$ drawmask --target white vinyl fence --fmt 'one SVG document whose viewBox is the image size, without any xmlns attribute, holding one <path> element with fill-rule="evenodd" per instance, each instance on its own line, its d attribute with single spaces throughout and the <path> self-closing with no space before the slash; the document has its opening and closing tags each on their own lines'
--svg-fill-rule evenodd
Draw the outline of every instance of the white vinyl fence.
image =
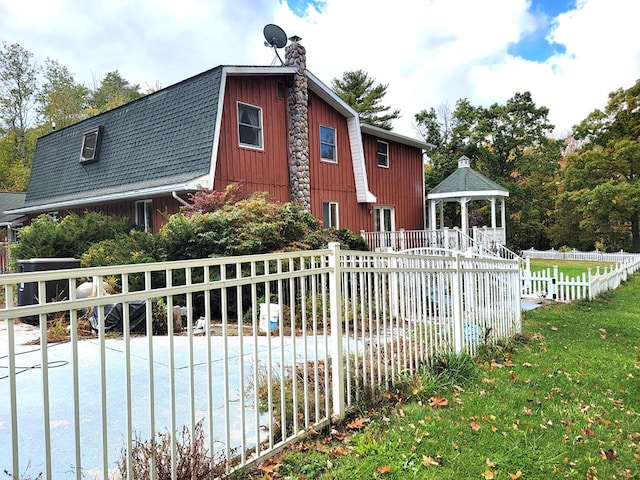
<svg viewBox="0 0 640 480">
<path fill-rule="evenodd" d="M 640 269 L 640 255 L 625 255 L 623 263 L 612 264 L 608 267 L 596 267 L 576 277 L 570 277 L 561 272 L 557 266 L 538 271 L 531 271 L 530 264 L 530 257 L 526 257 L 521 275 L 522 289 L 522 296 L 566 302 L 588 299 L 592 299 L 604 292 L 615 289 L 631 275 Z"/>
<path fill-rule="evenodd" d="M 413 374 L 438 351 L 472 352 L 480 343 L 509 337 L 521 330 L 520 269 L 517 261 L 345 251 L 334 244 L 325 250 L 227 258 L 0 275 L 0 322 L 7 333 L 0 343 L 0 471 L 5 469 L 15 478 L 43 473 L 43 478 L 112 478 L 122 458 L 128 479 L 133 477 L 132 451 L 138 439 L 153 439 L 158 432 L 171 431 L 171 457 L 176 458 L 182 425 L 194 432 L 201 424 L 215 477 L 268 457 L 307 432 L 343 415 L 370 390 L 389 389 L 400 375 Z M 18 342 L 16 318 L 32 318 L 39 327 L 40 345 L 22 345 Z M 47 327 L 62 319 L 70 324 L 71 342 L 47 342 Z M 97 337 L 86 339 L 77 334 L 85 308 L 96 312 Z M 122 334 L 109 333 L 111 309 L 113 305 L 122 307 Z M 91 278 L 97 296 L 78 299 L 75 288 Z M 134 321 L 133 305 L 142 306 L 141 333 L 129 333 Z M 55 301 L 46 297 L 48 283 L 63 281 Z M 30 302 L 18 301 L 29 284 L 39 293 Z M 105 283 L 113 284 L 113 293 L 106 294 Z M 182 320 L 188 327 L 181 331 Z"/>
<path fill-rule="evenodd" d="M 532 258 L 558 260 L 568 260 L 591 261 L 618 263 L 626 263 L 637 259 L 640 255 L 636 253 L 628 253 L 623 251 L 610 253 L 595 250 L 591 252 L 582 252 L 575 249 L 562 251 L 553 249 L 544 251 L 532 248 L 527 250 L 523 250 L 520 255 L 524 258 Z"/>
</svg>

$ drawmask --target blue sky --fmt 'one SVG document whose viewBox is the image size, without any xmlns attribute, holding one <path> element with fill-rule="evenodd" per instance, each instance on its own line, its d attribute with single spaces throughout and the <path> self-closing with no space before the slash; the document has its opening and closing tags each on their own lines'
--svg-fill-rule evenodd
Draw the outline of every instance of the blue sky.
<svg viewBox="0 0 640 480">
<path fill-rule="evenodd" d="M 549 41 L 546 37 L 552 26 L 552 21 L 560 14 L 566 12 L 575 7 L 575 0 L 533 0 L 530 10 L 540 18 L 540 24 L 534 31 L 524 36 L 517 44 L 513 44 L 508 50 L 510 54 L 537 62 L 546 60 L 554 54 L 566 52 L 564 46 Z"/>
<path fill-rule="evenodd" d="M 108 72 L 118 70 L 124 78 L 143 87 L 169 85 L 219 65 L 268 65 L 279 62 L 273 51 L 265 47 L 261 29 L 270 22 L 281 26 L 289 36 L 298 34 L 307 50 L 307 68 L 326 85 L 347 70 L 363 69 L 378 82 L 388 85 L 385 103 L 401 110 L 402 117 L 394 122 L 396 132 L 415 137 L 414 115 L 424 108 L 454 107 L 457 100 L 467 97 L 473 105 L 501 104 L 518 92 L 530 91 L 537 106 L 547 106 L 558 136 L 564 135 L 594 109 L 603 108 L 611 91 L 632 86 L 640 76 L 640 43 L 637 38 L 637 20 L 640 16 L 640 0 L 179 0 L 177 0 L 46 0 L 0 0 L 0 41 L 21 44 L 42 64 L 48 56 L 67 66 L 78 81 L 92 87 Z"/>
</svg>

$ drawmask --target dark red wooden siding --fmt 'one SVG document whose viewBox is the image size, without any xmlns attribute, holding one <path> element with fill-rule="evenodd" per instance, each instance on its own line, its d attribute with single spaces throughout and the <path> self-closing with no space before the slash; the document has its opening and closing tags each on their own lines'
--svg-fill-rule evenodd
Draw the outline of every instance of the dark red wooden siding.
<svg viewBox="0 0 640 480">
<path fill-rule="evenodd" d="M 286 98 L 278 98 L 278 84 L 286 85 L 287 78 L 275 77 L 228 77 L 226 86 L 215 177 L 214 189 L 222 189 L 230 183 L 242 183 L 248 191 L 269 191 L 278 201 L 289 202 L 288 134 Z M 240 147 L 238 135 L 237 102 L 245 103 L 262 108 L 263 130 L 263 150 Z"/>
<path fill-rule="evenodd" d="M 349 138 L 346 119 L 313 93 L 310 93 L 309 120 L 309 135 L 312 214 L 322 220 L 323 212 L 323 202 L 337 202 L 339 206 L 339 226 L 357 232 L 361 230 L 370 230 L 373 226 L 373 217 L 369 211 L 369 205 L 357 203 L 354 172 Z M 332 163 L 321 160 L 320 149 L 320 126 L 336 128 L 337 156 L 337 163 Z"/>
<path fill-rule="evenodd" d="M 71 213 L 75 213 L 81 215 L 86 211 L 97 212 L 116 217 L 127 217 L 132 225 L 135 223 L 135 206 L 136 200 L 131 201 L 115 202 L 91 205 L 87 207 L 72 209 L 62 209 L 57 213 L 61 217 Z M 166 196 L 152 198 L 154 215 L 153 222 L 154 232 L 157 232 L 166 221 L 164 217 L 179 212 L 182 205 L 171 196 Z M 188 198 L 182 193 L 181 198 L 188 201 Z"/>
<path fill-rule="evenodd" d="M 395 208 L 395 223 L 396 229 L 416 230 L 424 228 L 423 167 L 422 150 L 417 148 L 383 139 L 379 140 L 389 143 L 388 168 L 377 166 L 377 137 L 363 134 L 363 142 L 370 189 L 377 198 L 377 206 L 387 206 Z"/>
</svg>

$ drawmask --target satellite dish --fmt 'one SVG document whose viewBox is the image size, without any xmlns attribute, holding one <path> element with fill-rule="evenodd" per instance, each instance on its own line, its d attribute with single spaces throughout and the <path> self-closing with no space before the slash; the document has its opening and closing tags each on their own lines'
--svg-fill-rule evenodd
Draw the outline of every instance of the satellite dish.
<svg viewBox="0 0 640 480">
<path fill-rule="evenodd" d="M 287 41 L 287 36 L 282 28 L 274 24 L 268 24 L 264 27 L 263 32 L 265 39 L 265 46 L 273 48 L 275 53 L 277 57 L 280 61 L 283 66 L 284 63 L 279 55 L 277 51 L 278 48 L 282 48 L 286 45 Z"/>
<path fill-rule="evenodd" d="M 269 46 L 273 48 L 282 48 L 286 45 L 287 41 L 287 36 L 282 28 L 274 24 L 268 24 L 264 27 L 263 32 L 265 39 L 265 46 Z"/>
</svg>

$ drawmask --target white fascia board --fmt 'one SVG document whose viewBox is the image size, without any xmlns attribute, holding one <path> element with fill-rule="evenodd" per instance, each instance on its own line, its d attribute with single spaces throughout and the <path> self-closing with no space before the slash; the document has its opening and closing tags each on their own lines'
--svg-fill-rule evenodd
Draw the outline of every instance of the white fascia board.
<svg viewBox="0 0 640 480">
<path fill-rule="evenodd" d="M 450 192 L 431 194 L 431 193 L 427 195 L 427 199 L 430 200 L 448 199 L 455 200 L 460 198 L 464 198 L 481 199 L 495 197 L 509 197 L 509 192 L 502 191 L 498 190 L 488 190 L 486 191 L 468 191 Z"/>
<path fill-rule="evenodd" d="M 114 194 L 103 195 L 83 198 L 79 200 L 67 201 L 50 203 L 16 209 L 5 212 L 12 214 L 27 214 L 69 208 L 76 208 L 99 203 L 107 203 L 137 199 L 145 198 L 167 194 L 174 192 L 195 191 L 202 187 L 207 187 L 208 177 L 202 177 L 186 183 L 169 185 L 157 187 L 135 190 Z"/>
<path fill-rule="evenodd" d="M 307 70 L 307 77 L 309 81 L 309 88 L 340 113 L 346 118 L 351 151 L 352 161 L 356 190 L 356 196 L 358 203 L 373 203 L 377 202 L 377 197 L 369 190 L 364 151 L 362 141 L 362 134 L 359 119 L 357 112 L 345 102 L 314 75 Z"/>
<path fill-rule="evenodd" d="M 361 124 L 362 132 L 386 140 L 388 140 L 403 144 L 424 150 L 429 150 L 435 146 L 426 142 L 387 130 L 367 124 Z"/>
<path fill-rule="evenodd" d="M 286 75 L 296 73 L 296 67 L 290 66 L 224 66 L 222 69 L 223 76 L 229 75 L 236 76 L 240 76 L 247 75 L 245 76 L 260 75 Z"/>
</svg>

